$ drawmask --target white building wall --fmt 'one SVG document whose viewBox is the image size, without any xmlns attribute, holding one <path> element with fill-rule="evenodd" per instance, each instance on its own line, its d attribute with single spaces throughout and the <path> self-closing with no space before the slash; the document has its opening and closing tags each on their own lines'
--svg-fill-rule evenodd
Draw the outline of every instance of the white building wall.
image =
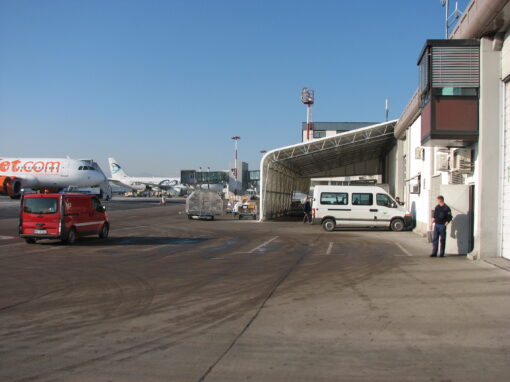
<svg viewBox="0 0 510 382">
<path fill-rule="evenodd" d="M 389 187 L 389 193 L 394 196 L 399 196 L 402 200 L 402 196 L 397 192 L 398 188 L 398 180 L 397 180 L 399 164 L 398 161 L 398 154 L 399 150 L 398 141 L 397 142 L 387 155 L 386 160 L 386 182 Z"/>
<path fill-rule="evenodd" d="M 501 160 L 500 149 L 500 130 L 502 123 L 502 110 L 501 56 L 501 52 L 494 50 L 492 40 L 487 38 L 482 38 L 480 48 L 480 90 L 479 113 L 479 137 L 476 157 L 475 198 L 475 223 L 474 248 L 469 257 L 473 259 L 481 257 L 492 257 L 497 256 L 499 248 L 498 231 L 500 231 L 500 191 L 500 175 Z"/>
<path fill-rule="evenodd" d="M 501 69 L 502 73 L 501 77 L 504 82 L 504 86 L 503 119 L 500 137 L 502 157 L 501 164 L 501 190 L 500 213 L 499 248 L 499 252 L 500 256 L 510 259 L 510 32 L 506 32 L 502 52 L 502 65 Z"/>
<path fill-rule="evenodd" d="M 415 233 L 425 234 L 429 228 L 431 220 L 431 205 L 430 201 L 431 197 L 431 183 L 434 148 L 424 147 L 424 154 L 423 159 L 415 159 L 416 148 L 421 147 L 421 115 L 410 127 L 408 131 L 408 152 L 407 159 L 409 168 L 408 171 L 408 177 L 406 180 L 406 186 L 408 190 L 409 198 L 405 205 L 409 209 L 415 220 Z M 419 194 L 414 194 L 410 192 L 413 184 L 416 184 L 420 181 L 420 190 Z"/>
</svg>

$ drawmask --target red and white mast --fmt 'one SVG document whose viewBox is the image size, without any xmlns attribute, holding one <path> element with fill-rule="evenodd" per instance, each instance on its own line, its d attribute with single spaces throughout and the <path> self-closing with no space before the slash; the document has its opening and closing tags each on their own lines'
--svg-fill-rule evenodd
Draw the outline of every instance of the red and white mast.
<svg viewBox="0 0 510 382">
<path fill-rule="evenodd" d="M 230 139 L 234 140 L 235 149 L 234 162 L 234 176 L 236 183 L 236 187 L 237 189 L 238 171 L 237 167 L 238 151 L 238 140 L 242 139 L 241 138 L 240 136 L 235 136 Z"/>
<path fill-rule="evenodd" d="M 310 140 L 310 133 L 313 129 L 312 122 L 312 107 L 311 107 L 314 103 L 314 89 L 302 88 L 301 95 L 301 100 L 303 104 L 307 105 L 307 130 L 306 141 Z"/>
</svg>

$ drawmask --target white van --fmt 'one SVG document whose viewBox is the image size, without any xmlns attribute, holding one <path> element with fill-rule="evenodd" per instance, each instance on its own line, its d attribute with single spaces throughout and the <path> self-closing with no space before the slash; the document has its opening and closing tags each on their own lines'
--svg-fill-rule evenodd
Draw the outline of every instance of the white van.
<svg viewBox="0 0 510 382">
<path fill-rule="evenodd" d="M 383 188 L 376 186 L 337 186 L 317 185 L 314 189 L 312 208 L 312 216 L 314 224 L 321 224 L 326 231 L 332 231 L 337 227 L 387 227 L 394 231 L 401 231 L 412 225 L 412 216 L 389 195 Z"/>
</svg>

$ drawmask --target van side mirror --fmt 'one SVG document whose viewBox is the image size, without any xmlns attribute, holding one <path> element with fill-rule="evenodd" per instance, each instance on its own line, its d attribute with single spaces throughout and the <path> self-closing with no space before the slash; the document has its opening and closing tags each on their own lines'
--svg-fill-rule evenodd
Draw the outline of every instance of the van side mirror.
<svg viewBox="0 0 510 382">
<path fill-rule="evenodd" d="M 102 205 L 98 206 L 97 205 L 96 211 L 99 212 L 105 212 L 106 210 L 106 206 Z"/>
</svg>

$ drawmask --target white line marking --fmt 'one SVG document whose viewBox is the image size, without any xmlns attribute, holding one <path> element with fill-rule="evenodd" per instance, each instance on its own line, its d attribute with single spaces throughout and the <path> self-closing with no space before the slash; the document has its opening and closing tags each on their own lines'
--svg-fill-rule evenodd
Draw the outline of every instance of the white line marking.
<svg viewBox="0 0 510 382">
<path fill-rule="evenodd" d="M 268 240 L 262 244 L 254 248 L 250 251 L 247 253 L 252 253 L 257 251 L 261 249 L 270 243 L 278 238 L 278 236 L 276 236 Z"/>
<path fill-rule="evenodd" d="M 12 236 L 0 236 L 0 240 L 9 240 L 16 239 L 16 237 Z"/>
<path fill-rule="evenodd" d="M 333 247 L 333 242 L 330 242 L 327 250 L 326 255 L 330 255 L 332 251 Z"/>
<path fill-rule="evenodd" d="M 413 256 L 410 252 L 399 243 L 398 242 L 394 242 L 394 244 L 398 246 L 402 251 L 403 253 L 404 251 L 405 255 L 409 256 Z"/>
</svg>

